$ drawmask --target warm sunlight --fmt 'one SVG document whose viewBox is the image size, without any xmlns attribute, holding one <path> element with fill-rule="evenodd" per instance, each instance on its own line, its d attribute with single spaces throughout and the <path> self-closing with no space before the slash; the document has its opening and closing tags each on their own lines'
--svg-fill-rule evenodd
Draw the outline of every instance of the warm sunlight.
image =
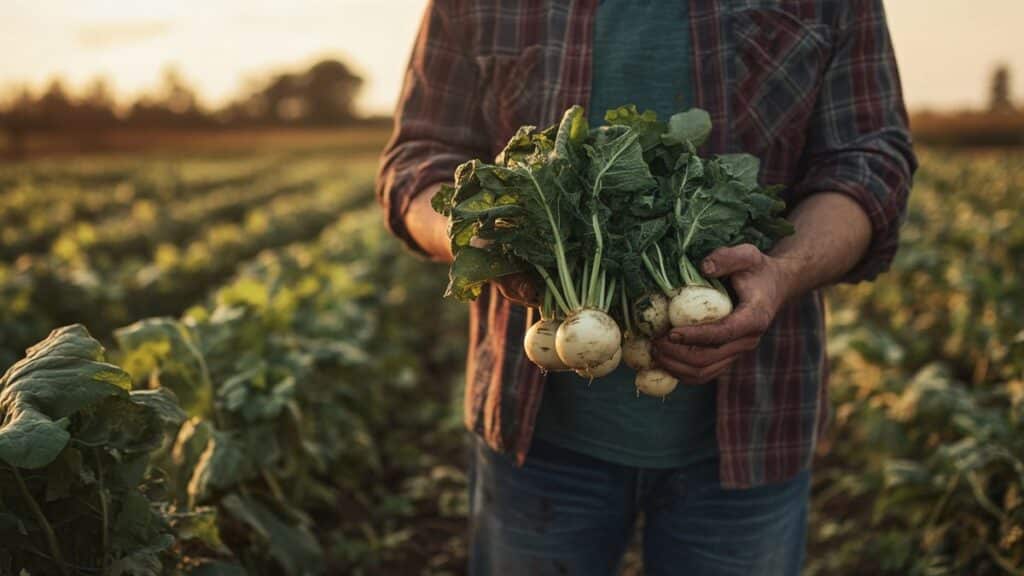
<svg viewBox="0 0 1024 576">
<path fill-rule="evenodd" d="M 176 66 L 210 104 L 222 104 L 252 80 L 271 70 L 304 64 L 322 56 L 342 57 L 367 79 L 359 104 L 365 113 L 388 113 L 393 106 L 401 83 L 403 69 L 425 0 L 359 0 L 256 3 L 236 0 L 135 1 L 16 0 L 5 3 L 0 20 L 0 85 L 26 82 L 38 87 L 54 76 L 64 76 L 72 86 L 81 86 L 97 75 L 107 75 L 118 94 L 133 96 L 155 86 L 165 65 Z M 988 0 L 979 3 L 962 0 L 887 0 L 887 7 L 908 103 L 912 109 L 978 106 L 984 102 L 987 78 L 996 62 L 1006 62 L 1018 76 L 1024 75 L 1024 51 L 1017 26 L 1024 21 L 1024 3 L 1017 0 Z"/>
</svg>

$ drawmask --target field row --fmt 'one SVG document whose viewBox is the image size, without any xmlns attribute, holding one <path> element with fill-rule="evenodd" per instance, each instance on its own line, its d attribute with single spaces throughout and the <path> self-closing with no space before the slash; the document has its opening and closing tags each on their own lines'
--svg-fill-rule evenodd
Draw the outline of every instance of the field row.
<svg viewBox="0 0 1024 576">
<path fill-rule="evenodd" d="M 449 401 L 462 365 L 465 309 L 458 305 L 422 306 L 424 298 L 440 295 L 444 280 L 440 268 L 409 257 L 380 227 L 378 208 L 354 210 L 324 231 L 317 240 L 262 253 L 209 298 L 179 318 L 150 318 L 115 331 L 116 348 L 107 356 L 128 374 L 103 364 L 104 378 L 89 381 L 95 355 L 72 360 L 72 351 L 95 348 L 81 328 L 58 332 L 40 350 L 61 354 L 63 374 L 75 374 L 83 390 L 123 379 L 134 384 L 135 411 L 101 409 L 107 425 L 120 431 L 99 441 L 90 427 L 70 427 L 71 442 L 39 470 L 25 470 L 22 481 L 0 468 L 0 502 L 8 517 L 32 519 L 20 533 L 0 523 L 0 570 L 31 568 L 32 573 L 50 573 L 57 557 L 88 574 L 125 561 L 161 566 L 160 574 L 261 574 L 417 573 L 426 568 L 461 563 L 465 478 L 450 462 L 458 457 L 461 435 Z M 171 447 L 161 451 L 138 426 L 147 406 L 159 406 Z M 44 543 L 41 515 L 50 522 L 58 554 L 34 554 Z M 45 394 L 50 364 L 39 360 L 34 392 Z M 179 408 L 139 391 L 148 388 L 171 390 Z M 120 461 L 108 455 L 128 445 L 131 456 Z M 96 408 L 82 408 L 73 421 L 85 421 Z M 79 474 L 66 475 L 69 463 L 77 461 Z M 29 500 L 39 501 L 40 513 L 33 516 Z M 107 477 L 107 490 L 92 480 Z M 424 441 L 433 447 L 428 454 L 419 449 Z M 8 490 L 20 481 L 24 490 Z M 67 477 L 59 487 L 52 478 Z"/>
<path fill-rule="evenodd" d="M 326 155 L 289 161 L 281 157 L 263 159 L 258 164 L 250 160 L 243 163 L 244 171 L 234 161 L 221 166 L 224 172 L 218 173 L 204 162 L 198 176 L 188 164 L 168 164 L 166 160 L 143 163 L 130 174 L 117 173 L 123 179 L 97 184 L 72 180 L 54 180 L 44 173 L 32 172 L 24 176 L 18 186 L 0 197 L 0 221 L 5 222 L 0 234 L 0 260 L 11 260 L 21 255 L 51 251 L 83 239 L 94 244 L 106 244 L 116 251 L 144 247 L 163 241 L 183 240 L 189 232 L 218 219 L 238 218 L 246 210 L 270 199 L 336 176 L 341 172 L 336 158 Z"/>
<path fill-rule="evenodd" d="M 114 327 L 148 315 L 178 314 L 229 277 L 239 265 L 264 250 L 312 238 L 344 212 L 370 202 L 369 165 L 355 164 L 335 169 L 322 160 L 293 169 L 289 181 L 268 176 L 265 181 L 225 195 L 213 190 L 200 198 L 185 200 L 160 209 L 136 210 L 131 218 L 105 220 L 100 224 L 82 224 L 62 233 L 49 252 L 20 256 L 13 263 L 0 263 L 0 299 L 9 304 L 0 309 L 0 367 L 5 367 L 30 344 L 54 326 L 83 321 L 96 334 L 105 338 Z"/>
</svg>

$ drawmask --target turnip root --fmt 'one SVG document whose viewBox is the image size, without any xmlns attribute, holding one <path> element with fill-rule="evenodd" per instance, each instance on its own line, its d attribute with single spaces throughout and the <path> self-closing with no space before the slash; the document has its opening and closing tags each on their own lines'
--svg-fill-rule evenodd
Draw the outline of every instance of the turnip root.
<svg viewBox="0 0 1024 576">
<path fill-rule="evenodd" d="M 632 307 L 635 312 L 634 320 L 637 332 L 649 338 L 655 338 L 665 333 L 670 327 L 668 311 L 668 301 L 662 293 L 654 292 L 637 300 Z"/>
<path fill-rule="evenodd" d="M 636 370 L 646 370 L 652 368 L 654 364 L 651 352 L 651 341 L 645 337 L 627 332 L 623 340 L 622 347 L 622 360 L 628 366 Z"/>
<path fill-rule="evenodd" d="M 569 370 L 569 366 L 562 362 L 557 353 L 555 342 L 557 329 L 562 324 L 556 319 L 543 319 L 531 325 L 524 338 L 524 347 L 526 355 L 532 362 L 546 371 L 564 371 Z"/>
<path fill-rule="evenodd" d="M 591 379 L 598 378 L 608 375 L 617 368 L 620 363 L 622 356 L 621 348 L 615 352 L 615 353 L 609 360 L 599 365 L 589 369 L 582 369 L 576 370 L 576 373 L 582 377 Z"/>
<path fill-rule="evenodd" d="M 685 326 L 712 322 L 725 317 L 731 313 L 733 307 L 732 302 L 728 294 L 713 287 L 707 286 L 691 285 L 682 288 L 669 302 L 668 314 L 670 322 L 673 327 Z"/>
<path fill-rule="evenodd" d="M 606 313 L 593 308 L 584 308 L 570 314 L 562 323 L 556 331 L 555 346 L 557 354 L 564 364 L 575 370 L 591 371 L 612 359 L 620 351 L 621 332 L 615 321 Z"/>
<path fill-rule="evenodd" d="M 664 397 L 671 393 L 678 385 L 678 380 L 673 376 L 667 372 L 661 369 L 653 368 L 654 369 L 642 370 L 637 373 L 635 380 L 635 384 L 639 392 L 652 396 L 659 397 Z"/>
</svg>

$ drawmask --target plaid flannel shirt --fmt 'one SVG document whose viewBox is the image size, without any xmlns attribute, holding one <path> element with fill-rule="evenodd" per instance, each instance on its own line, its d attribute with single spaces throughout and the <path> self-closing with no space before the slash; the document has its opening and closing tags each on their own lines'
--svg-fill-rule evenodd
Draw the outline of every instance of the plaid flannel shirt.
<svg viewBox="0 0 1024 576">
<path fill-rule="evenodd" d="M 694 66 L 695 106 L 709 110 L 715 127 L 703 153 L 749 152 L 761 158 L 761 182 L 786 185 L 784 197 L 790 206 L 819 191 L 839 192 L 855 200 L 871 219 L 872 238 L 867 256 L 842 279 L 848 283 L 870 279 L 886 269 L 894 256 L 916 161 L 912 151 L 898 73 L 881 0 L 689 0 L 693 49 Z M 390 230 L 416 250 L 403 221 L 411 200 L 436 183 L 451 181 L 457 165 L 471 158 L 492 159 L 520 124 L 550 125 L 572 104 L 587 106 L 590 88 L 591 36 L 598 0 L 491 2 L 483 0 L 434 0 L 427 8 L 413 50 L 395 118 L 394 133 L 383 154 L 377 188 Z M 739 357 L 717 383 L 717 424 L 721 484 L 727 488 L 743 488 L 783 480 L 809 466 L 816 442 L 829 419 L 823 295 L 817 290 L 787 303 L 778 313 L 758 348 Z M 512 453 L 521 464 L 528 453 L 545 378 L 523 355 L 522 340 L 531 313 L 506 301 L 493 287 L 472 304 L 465 402 L 465 424 L 499 452 Z"/>
</svg>

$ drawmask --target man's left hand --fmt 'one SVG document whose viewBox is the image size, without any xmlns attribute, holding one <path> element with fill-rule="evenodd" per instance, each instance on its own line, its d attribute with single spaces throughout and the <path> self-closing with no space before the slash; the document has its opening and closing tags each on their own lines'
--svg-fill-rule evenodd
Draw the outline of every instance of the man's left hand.
<svg viewBox="0 0 1024 576">
<path fill-rule="evenodd" d="M 656 363 L 686 384 L 704 384 L 721 375 L 738 356 L 757 347 L 763 334 L 767 331 L 777 312 L 789 297 L 792 283 L 780 260 L 764 254 L 751 244 L 717 249 L 701 262 L 702 273 L 709 278 L 730 277 L 738 302 L 732 313 L 718 321 L 705 324 L 675 328 L 665 337 L 655 340 L 653 350 Z"/>
</svg>

